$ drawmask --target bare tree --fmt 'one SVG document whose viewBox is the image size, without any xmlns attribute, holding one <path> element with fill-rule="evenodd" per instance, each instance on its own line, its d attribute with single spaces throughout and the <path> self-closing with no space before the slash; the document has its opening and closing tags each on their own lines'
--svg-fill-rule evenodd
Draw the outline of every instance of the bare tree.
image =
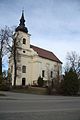
<svg viewBox="0 0 80 120">
<path fill-rule="evenodd" d="M 18 50 L 21 38 L 19 38 L 19 34 L 14 35 L 13 33 L 14 33 L 15 26 L 10 28 L 6 26 L 4 27 L 6 28 L 1 29 L 0 32 L 0 75 L 2 75 L 2 64 L 3 60 L 2 62 L 4 56 L 9 53 L 9 55 L 13 57 L 14 69 L 14 87 L 16 85 L 16 81 L 17 71 L 18 66 L 17 63 L 17 59 L 19 59 L 20 55 Z M 18 42 L 17 40 L 18 38 Z"/>
<path fill-rule="evenodd" d="M 13 58 L 14 72 L 14 87 L 16 84 L 16 80 L 17 72 L 17 68 L 18 70 L 20 66 L 17 62 L 20 57 L 19 51 L 21 48 L 20 49 L 20 44 L 21 36 L 20 38 L 18 33 L 13 35 L 15 26 L 14 29 L 12 26 L 11 28 L 6 26 L 5 27 L 0 29 L 0 76 L 2 76 L 2 67 L 3 59 L 6 54 L 7 56 L 9 52 L 11 58 L 12 57 Z"/>
<path fill-rule="evenodd" d="M 0 75 L 2 75 L 2 68 L 3 58 L 8 52 L 8 47 L 7 43 L 10 43 L 10 41 L 12 37 L 12 32 L 10 28 L 6 26 L 5 27 L 0 29 Z"/>
<path fill-rule="evenodd" d="M 74 51 L 70 52 L 72 53 L 67 53 L 67 58 L 66 56 L 67 61 L 66 66 L 66 71 L 70 70 L 70 68 L 71 68 L 77 72 L 79 71 L 80 67 L 80 56 Z"/>
</svg>

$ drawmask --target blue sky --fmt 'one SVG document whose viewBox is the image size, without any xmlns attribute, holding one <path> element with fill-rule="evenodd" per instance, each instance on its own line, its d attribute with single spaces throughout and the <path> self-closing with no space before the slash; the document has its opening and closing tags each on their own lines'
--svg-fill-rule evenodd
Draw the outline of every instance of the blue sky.
<svg viewBox="0 0 80 120">
<path fill-rule="evenodd" d="M 26 19 L 26 25 L 30 34 L 31 34 L 31 44 L 33 44 L 51 51 L 65 64 L 65 60 L 67 52 L 75 51 L 80 54 L 80 0 L 0 0 L 0 26 L 2 27 L 6 25 L 9 26 L 18 26 L 20 17 L 21 17 L 21 12 L 24 7 L 25 21 Z"/>
</svg>

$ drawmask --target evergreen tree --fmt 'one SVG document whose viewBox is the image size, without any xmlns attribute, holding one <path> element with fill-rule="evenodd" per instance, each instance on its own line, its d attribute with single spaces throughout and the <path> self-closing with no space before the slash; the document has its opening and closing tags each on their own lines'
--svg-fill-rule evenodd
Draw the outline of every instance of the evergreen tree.
<svg viewBox="0 0 80 120">
<path fill-rule="evenodd" d="M 63 88 L 62 86 L 64 94 L 67 95 L 76 95 L 78 93 L 79 89 L 79 81 L 78 76 L 76 72 L 76 71 L 71 68 L 69 71 L 65 72 L 63 84 Z"/>
</svg>

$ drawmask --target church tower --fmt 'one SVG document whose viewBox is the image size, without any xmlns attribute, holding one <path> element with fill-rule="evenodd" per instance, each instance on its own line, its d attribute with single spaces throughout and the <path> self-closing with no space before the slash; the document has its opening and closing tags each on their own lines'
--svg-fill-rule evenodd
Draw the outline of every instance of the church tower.
<svg viewBox="0 0 80 120">
<path fill-rule="evenodd" d="M 27 76 L 28 73 L 28 69 L 27 71 L 28 65 L 29 64 L 27 64 L 29 60 L 29 58 L 26 58 L 29 56 L 30 52 L 30 34 L 28 34 L 28 30 L 26 26 L 25 28 L 24 10 L 23 12 L 22 10 L 22 16 L 21 17 L 19 26 L 15 29 L 14 40 L 16 40 L 16 49 L 15 53 L 16 59 L 16 80 L 15 85 L 27 85 L 28 83 L 27 79 L 28 75 Z M 15 71 L 13 71 L 12 78 L 12 85 L 14 85 L 14 80 L 15 78 L 14 77 Z M 13 59 L 13 67 L 15 67 L 15 64 Z"/>
<path fill-rule="evenodd" d="M 22 39 L 20 41 L 22 44 L 22 48 L 25 49 L 25 48 L 29 49 L 30 47 L 30 34 L 28 34 L 28 30 L 26 26 L 25 28 L 25 22 L 24 15 L 24 11 L 22 11 L 22 16 L 21 17 L 19 26 L 15 29 L 15 31 L 16 33 L 14 34 L 20 36 L 18 37 Z"/>
</svg>

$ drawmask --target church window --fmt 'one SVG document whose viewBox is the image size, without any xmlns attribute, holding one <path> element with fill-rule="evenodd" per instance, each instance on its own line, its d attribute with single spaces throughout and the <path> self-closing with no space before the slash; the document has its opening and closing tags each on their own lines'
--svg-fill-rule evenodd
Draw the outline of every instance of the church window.
<svg viewBox="0 0 80 120">
<path fill-rule="evenodd" d="M 42 77 L 45 77 L 45 72 L 46 71 L 42 70 Z"/>
<path fill-rule="evenodd" d="M 53 76 L 53 71 L 51 71 L 51 79 Z"/>
<path fill-rule="evenodd" d="M 22 68 L 22 73 L 26 73 L 26 66 L 23 65 Z"/>
<path fill-rule="evenodd" d="M 22 86 L 26 86 L 25 85 L 26 78 L 22 78 Z"/>
<path fill-rule="evenodd" d="M 26 44 L 26 40 L 27 39 L 23 38 L 23 44 Z"/>
</svg>

